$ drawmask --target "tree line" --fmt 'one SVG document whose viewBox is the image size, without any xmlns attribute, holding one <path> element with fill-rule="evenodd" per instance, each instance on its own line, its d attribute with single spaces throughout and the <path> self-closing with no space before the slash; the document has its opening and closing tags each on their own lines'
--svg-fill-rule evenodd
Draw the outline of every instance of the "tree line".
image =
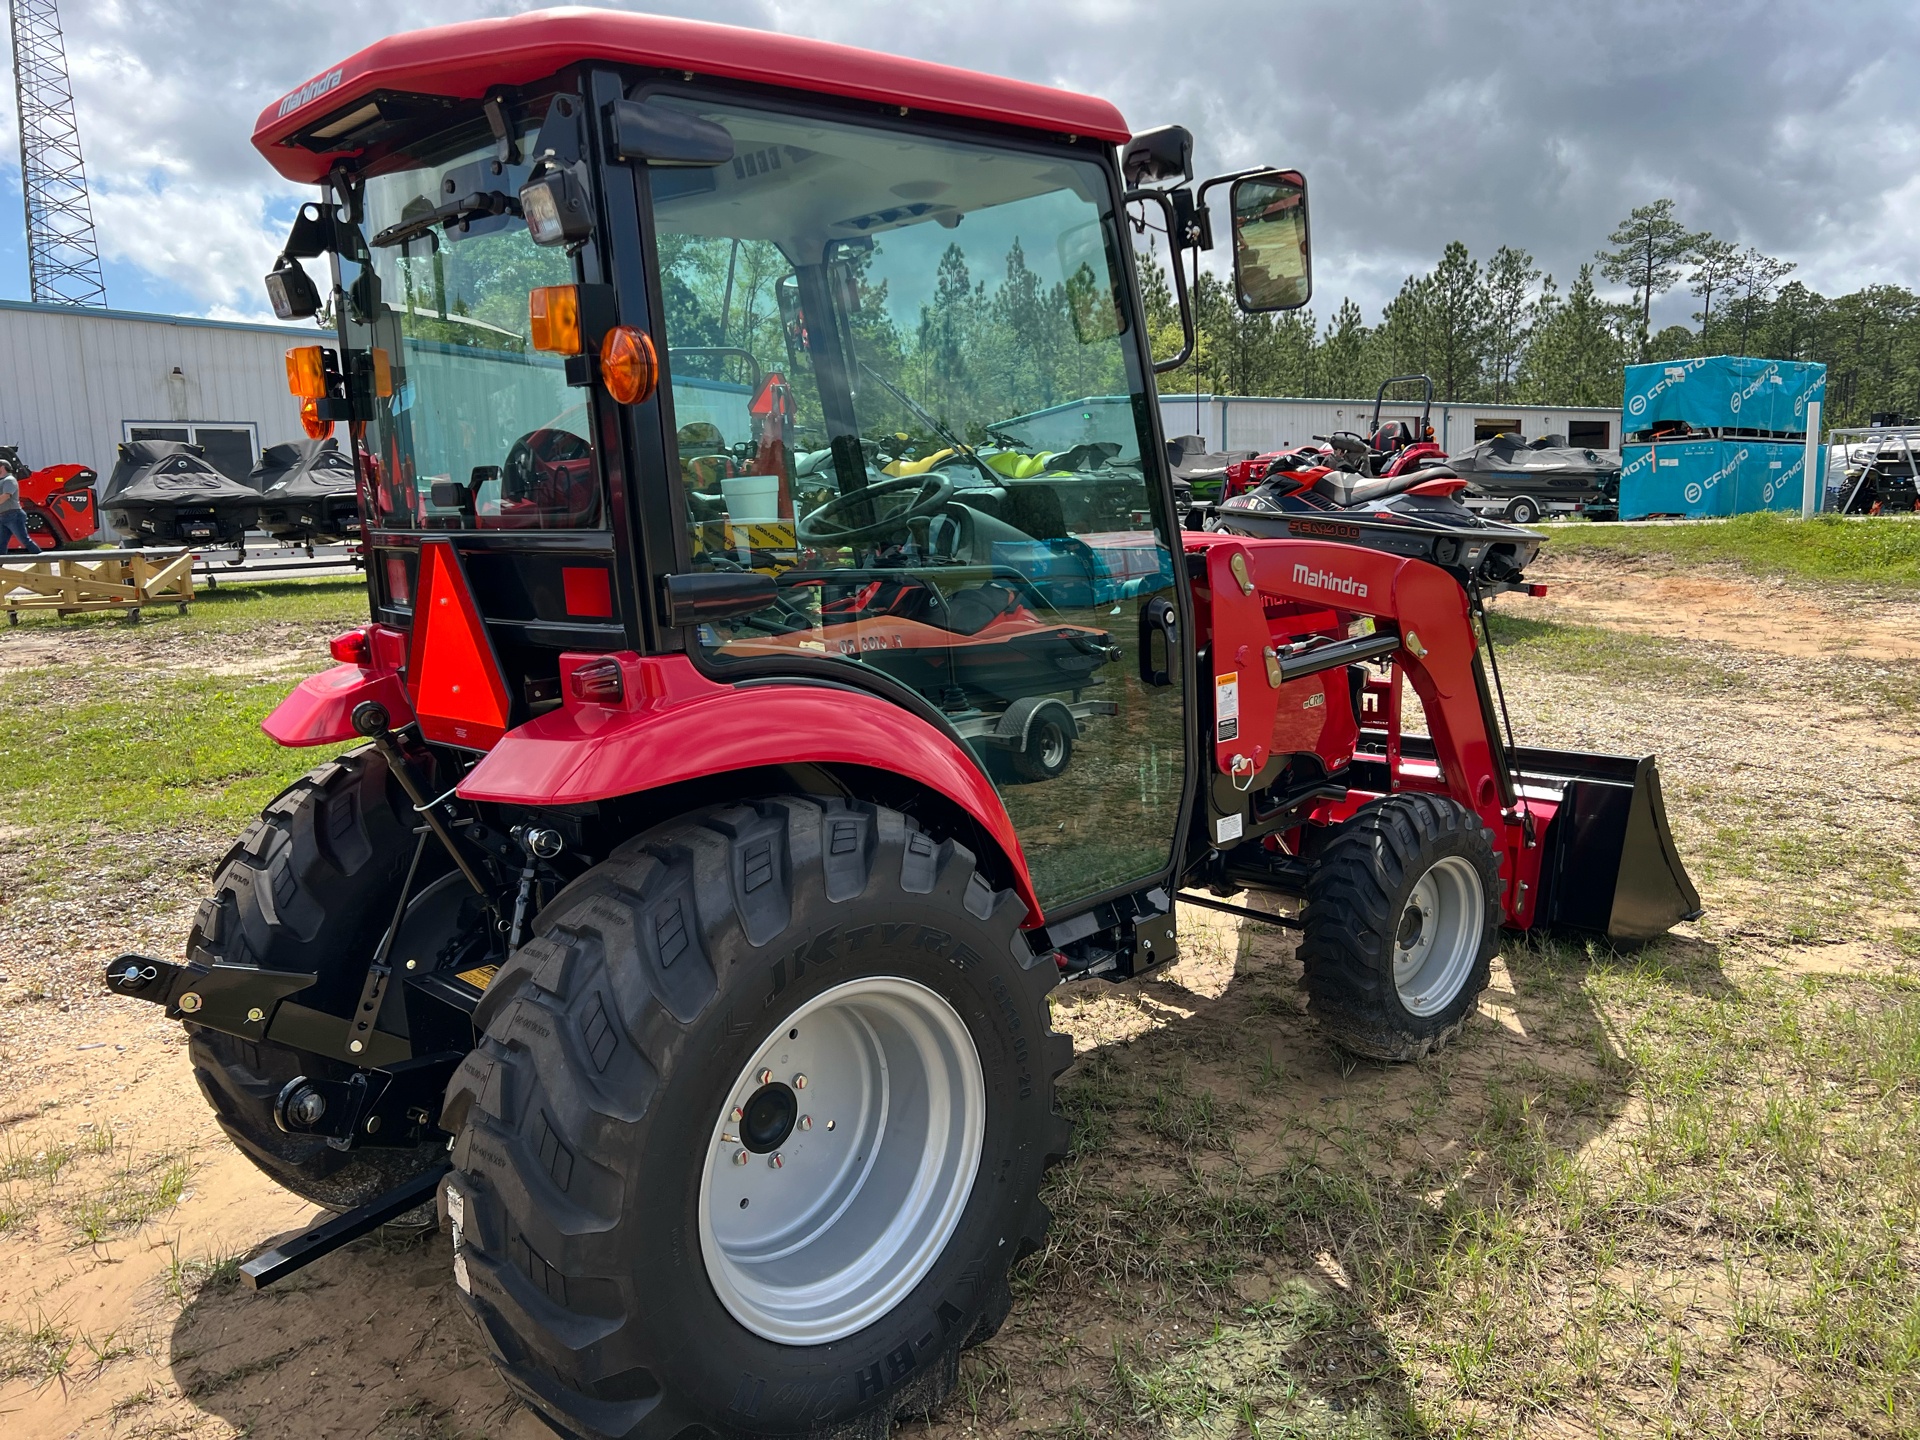
<svg viewBox="0 0 1920 1440">
<path fill-rule="evenodd" d="M 1564 289 L 1525 250 L 1504 245 L 1483 260 L 1457 240 L 1446 245 L 1432 270 L 1409 276 L 1374 324 L 1347 298 L 1323 324 L 1313 310 L 1250 316 L 1238 311 L 1228 282 L 1202 271 L 1194 297 L 1199 344 L 1190 362 L 1160 379 L 1161 391 L 1339 398 L 1366 398 L 1391 374 L 1429 373 L 1440 400 L 1612 408 L 1620 403 L 1624 364 L 1726 353 L 1825 363 L 1828 367 L 1827 421 L 1863 425 L 1875 413 L 1920 414 L 1920 296 L 1900 286 L 1876 285 L 1831 299 L 1790 278 L 1794 264 L 1682 224 L 1669 198 L 1633 209 Z M 1156 353 L 1170 354 L 1179 347 L 1179 320 L 1166 269 L 1153 253 L 1139 255 Z M 1687 324 L 1651 329 L 1653 303 L 1683 284 L 1699 306 Z M 1608 300 L 1597 292 L 1600 281 L 1629 288 L 1627 301 Z"/>
</svg>

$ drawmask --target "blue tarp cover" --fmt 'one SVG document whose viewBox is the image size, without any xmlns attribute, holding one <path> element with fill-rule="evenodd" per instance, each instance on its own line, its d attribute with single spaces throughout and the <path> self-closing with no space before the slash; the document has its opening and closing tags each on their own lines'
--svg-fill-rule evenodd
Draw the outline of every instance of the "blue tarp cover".
<svg viewBox="0 0 1920 1440">
<path fill-rule="evenodd" d="M 1731 356 L 1716 356 L 1625 366 L 1622 435 L 1642 433 L 1663 422 L 1681 421 L 1696 429 L 1732 428 L 1804 434 L 1808 401 L 1823 400 L 1827 369 L 1823 364 Z"/>
<path fill-rule="evenodd" d="M 1623 447 L 1620 492 L 1620 518 L 1637 519 L 1652 515 L 1684 515 L 1694 517 L 1718 517 L 1766 509 L 1798 513 L 1802 502 L 1805 443 L 1738 439 L 1673 441 L 1660 444 L 1630 444 Z M 1825 452 L 1823 447 L 1816 455 L 1824 482 Z"/>
</svg>

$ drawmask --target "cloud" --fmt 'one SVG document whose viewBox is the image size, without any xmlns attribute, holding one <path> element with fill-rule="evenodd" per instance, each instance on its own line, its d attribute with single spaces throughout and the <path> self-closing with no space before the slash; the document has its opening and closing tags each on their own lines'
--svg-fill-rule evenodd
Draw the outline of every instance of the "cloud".
<svg viewBox="0 0 1920 1440">
<path fill-rule="evenodd" d="M 1138 126 L 1176 121 L 1195 130 L 1200 164 L 1219 171 L 1265 160 L 1303 167 L 1312 183 L 1320 314 L 1351 292 L 1371 314 L 1455 237 L 1484 257 L 1500 244 L 1522 245 L 1565 283 L 1631 206 L 1671 194 L 1686 222 L 1797 260 L 1802 278 L 1829 293 L 1920 276 L 1920 126 L 1905 82 L 1920 66 L 1920 11 L 1903 0 L 1864 0 L 1844 6 L 1715 0 L 1595 5 L 1574 0 L 1381 0 L 1362 6 L 1347 0 L 1193 0 L 1176 7 L 1128 0 L 900 5 L 878 0 L 722 0 L 647 7 L 824 38 L 1105 94 Z M 299 191 L 280 182 L 247 141 L 257 111 L 325 65 L 389 32 L 535 7 L 464 0 L 335 0 L 324 8 L 284 0 L 101 0 L 63 16 L 103 248 L 203 302 L 249 309 Z M 1683 320 L 1691 299 L 1673 295 L 1656 318 Z M 0 153 L 12 152 L 11 114 L 0 128 Z"/>
</svg>

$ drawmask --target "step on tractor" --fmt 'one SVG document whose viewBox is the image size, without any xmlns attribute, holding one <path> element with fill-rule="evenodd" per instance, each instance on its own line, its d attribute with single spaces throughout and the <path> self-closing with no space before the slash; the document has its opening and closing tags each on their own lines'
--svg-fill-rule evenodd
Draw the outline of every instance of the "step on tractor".
<svg viewBox="0 0 1920 1440">
<path fill-rule="evenodd" d="M 258 1287 L 391 1220 L 444 1226 L 455 1285 L 514 1393 L 563 1435 L 590 1437 L 877 1435 L 949 1393 L 960 1356 L 1008 1316 L 1010 1266 L 1044 1242 L 1043 1174 L 1070 1141 L 1054 1092 L 1073 1050 L 1048 1017 L 1057 984 L 1146 975 L 1177 957 L 1176 915 L 1191 903 L 1295 930 L 1310 1010 L 1332 1042 L 1359 1056 L 1415 1061 L 1462 1030 L 1503 933 L 1561 929 L 1637 944 L 1699 911 L 1666 825 L 1654 760 L 1520 748 L 1508 733 L 1483 602 L 1520 589 L 1540 536 L 1452 511 L 1290 517 L 1281 536 L 1177 529 L 1154 373 L 1134 255 L 1136 224 L 1191 247 L 1207 240 L 1184 129 L 1133 132 L 1103 100 L 782 35 L 625 13 L 546 11 L 385 38 L 267 108 L 254 142 L 285 179 L 318 184 L 267 284 L 283 318 L 331 311 L 338 333 L 287 360 L 313 438 L 339 432 L 359 471 L 370 615 L 263 723 L 275 740 L 328 756 L 272 802 L 222 861 L 179 961 L 121 956 L 104 980 L 184 1021 L 196 1076 L 227 1134 L 269 1175 L 332 1214 L 246 1263 Z M 1224 176 L 1240 302 L 1280 310 L 1309 300 L 1307 186 L 1296 170 Z"/>
</svg>

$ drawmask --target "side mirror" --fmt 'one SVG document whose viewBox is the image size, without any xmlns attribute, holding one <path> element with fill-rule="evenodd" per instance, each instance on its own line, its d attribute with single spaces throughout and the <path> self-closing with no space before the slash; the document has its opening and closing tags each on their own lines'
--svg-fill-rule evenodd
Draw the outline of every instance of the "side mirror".
<svg viewBox="0 0 1920 1440">
<path fill-rule="evenodd" d="M 1312 291 L 1306 178 L 1298 171 L 1268 171 L 1238 178 L 1230 189 L 1236 293 L 1241 309 L 1252 313 L 1297 309 L 1309 302 Z"/>
<path fill-rule="evenodd" d="M 713 167 L 732 161 L 735 151 L 732 135 L 720 124 L 679 109 L 648 102 L 620 100 L 609 105 L 609 126 L 615 151 L 621 159 L 642 161 L 655 166 Z"/>
<path fill-rule="evenodd" d="M 1193 136 L 1184 126 L 1172 125 L 1155 128 L 1133 137 L 1124 149 L 1122 160 L 1123 178 L 1128 189 L 1132 190 L 1147 182 L 1186 181 L 1192 178 Z"/>
</svg>

